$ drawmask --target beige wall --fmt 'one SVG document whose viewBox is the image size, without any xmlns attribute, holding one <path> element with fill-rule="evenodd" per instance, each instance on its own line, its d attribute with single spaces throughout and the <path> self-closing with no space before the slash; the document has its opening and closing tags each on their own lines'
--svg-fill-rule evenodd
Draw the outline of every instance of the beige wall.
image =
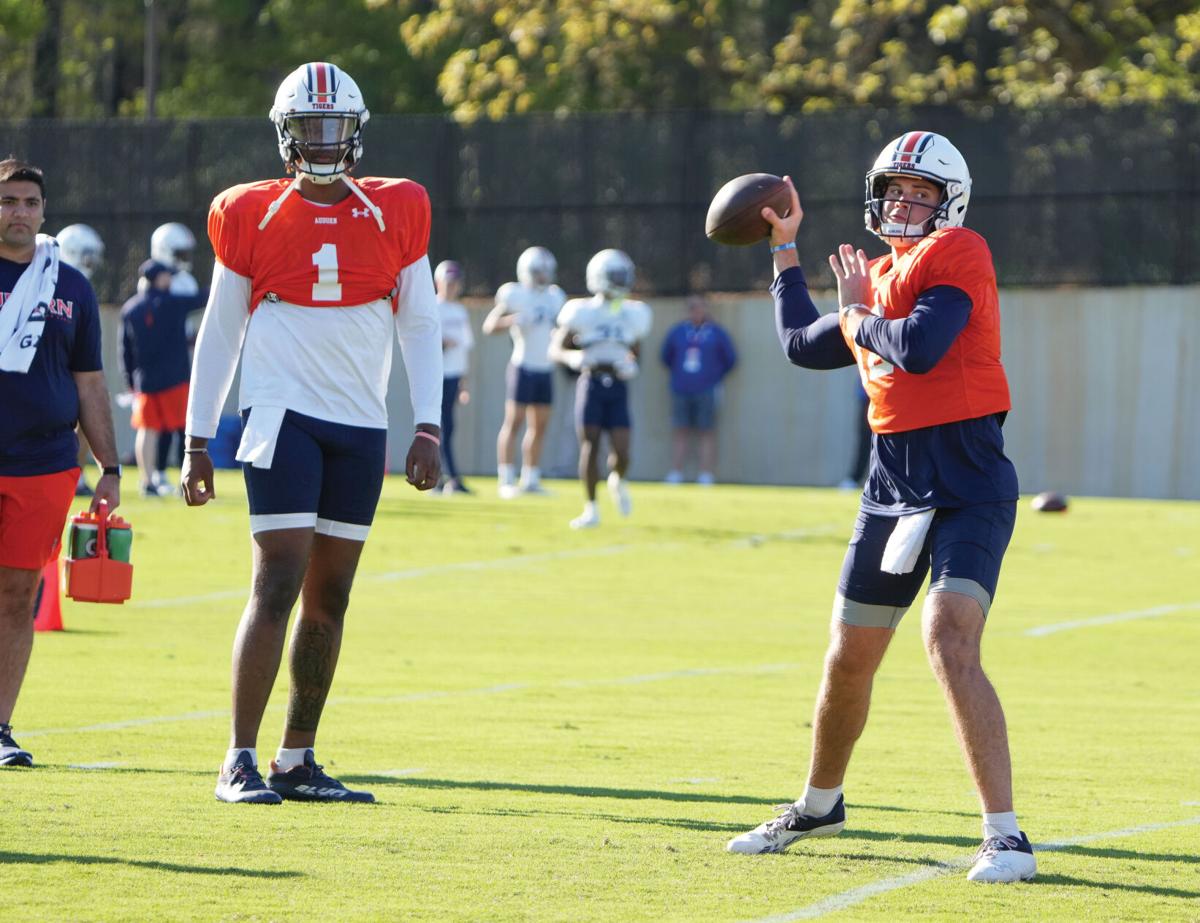
<svg viewBox="0 0 1200 923">
<path fill-rule="evenodd" d="M 1078 494 L 1200 499 L 1200 287 L 1003 291 L 1004 353 L 1015 404 L 1004 430 L 1025 492 L 1053 489 Z M 714 296 L 713 314 L 730 332 L 739 351 L 739 365 L 727 380 L 721 412 L 719 480 L 763 484 L 836 484 L 847 472 L 853 450 L 856 404 L 854 371 L 814 372 L 792 367 L 784 360 L 775 335 L 770 297 L 765 295 Z M 656 322 L 644 350 L 641 374 L 631 385 L 634 426 L 632 477 L 639 479 L 661 479 L 669 465 L 669 409 L 666 374 L 656 355 L 667 328 L 684 315 L 682 299 L 650 299 Z M 468 381 L 472 401 L 459 409 L 455 444 L 460 467 L 468 474 L 495 474 L 495 436 L 503 414 L 504 369 L 510 350 L 508 336 L 479 336 Z M 573 392 L 565 376 L 558 373 L 551 435 L 542 464 L 550 476 L 573 476 L 576 458 L 571 412 Z M 390 467 L 402 468 L 412 426 L 406 382 L 397 349 L 389 403 L 391 418 Z M 106 367 L 116 391 L 115 314 L 106 311 Z M 124 449 L 132 445 L 127 412 L 117 407 L 119 440 Z M 470 303 L 476 332 L 489 305 Z M 831 311 L 833 298 L 819 293 L 818 306 Z"/>
</svg>

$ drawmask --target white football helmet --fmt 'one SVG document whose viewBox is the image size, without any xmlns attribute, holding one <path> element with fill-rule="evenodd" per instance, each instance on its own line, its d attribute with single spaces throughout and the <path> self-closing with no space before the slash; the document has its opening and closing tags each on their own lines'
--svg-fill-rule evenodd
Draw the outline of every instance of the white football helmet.
<svg viewBox="0 0 1200 923">
<path fill-rule="evenodd" d="M 446 260 L 439 263 L 434 271 L 434 277 L 435 285 L 440 289 L 448 283 L 453 282 L 457 282 L 461 284 L 463 280 L 463 271 L 461 266 L 458 262 L 451 260 Z"/>
<path fill-rule="evenodd" d="M 884 147 L 866 176 L 865 224 L 868 230 L 883 238 L 920 238 L 937 229 L 962 226 L 970 196 L 971 180 L 967 165 L 961 153 L 943 136 L 927 131 L 911 131 L 900 136 Z M 910 176 L 927 180 L 942 188 L 941 201 L 930 218 L 918 225 L 902 224 L 883 224 L 883 205 L 889 177 Z"/>
<path fill-rule="evenodd" d="M 516 268 L 517 278 L 520 283 L 528 287 L 544 288 L 554 283 L 556 278 L 557 264 L 555 257 L 546 247 L 534 246 L 528 248 L 522 252 L 518 259 Z"/>
<path fill-rule="evenodd" d="M 337 66 L 322 61 L 301 65 L 285 78 L 278 90 L 269 115 L 277 130 L 279 152 L 288 170 L 295 170 L 314 182 L 324 184 L 334 181 L 360 160 L 362 153 L 361 130 L 370 117 L 360 91 L 354 80 Z"/>
<path fill-rule="evenodd" d="M 190 271 L 196 242 L 193 234 L 184 224 L 173 222 L 161 225 L 152 233 L 150 245 L 150 258 L 167 266 L 174 271 Z"/>
<path fill-rule="evenodd" d="M 593 294 L 609 297 L 620 297 L 629 293 L 633 288 L 635 269 L 633 262 L 627 254 L 618 249 L 604 249 L 595 254 L 589 261 L 586 268 L 586 282 L 588 290 Z"/>
<path fill-rule="evenodd" d="M 102 263 L 105 246 L 99 234 L 91 227 L 85 224 L 77 223 L 63 228 L 56 236 L 60 246 L 61 258 L 77 269 L 90 280 L 94 271 Z"/>
</svg>

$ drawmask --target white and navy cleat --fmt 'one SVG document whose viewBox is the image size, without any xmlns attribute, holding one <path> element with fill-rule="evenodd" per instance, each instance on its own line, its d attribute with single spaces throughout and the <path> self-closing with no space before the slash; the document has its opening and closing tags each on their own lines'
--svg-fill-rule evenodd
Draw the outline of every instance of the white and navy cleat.
<svg viewBox="0 0 1200 923">
<path fill-rule="evenodd" d="M 1009 883 L 1032 880 L 1036 874 L 1036 860 L 1030 842 L 1022 831 L 1018 838 L 1001 836 L 994 836 L 986 838 L 977 852 L 974 863 L 967 876 L 969 881 L 988 883 Z"/>
<path fill-rule="evenodd" d="M 747 854 L 758 854 L 782 852 L 799 839 L 835 836 L 843 830 L 845 823 L 844 799 L 840 795 L 834 807 L 827 815 L 816 817 L 801 813 L 803 808 L 795 803 L 778 807 L 782 814 L 748 832 L 730 840 L 727 845 L 728 852 Z"/>
</svg>

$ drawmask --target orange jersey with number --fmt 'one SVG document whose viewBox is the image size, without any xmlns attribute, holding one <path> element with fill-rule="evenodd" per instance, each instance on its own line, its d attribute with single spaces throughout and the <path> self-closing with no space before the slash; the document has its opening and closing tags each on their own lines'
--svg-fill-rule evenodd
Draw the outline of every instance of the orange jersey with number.
<svg viewBox="0 0 1200 923">
<path fill-rule="evenodd" d="M 870 400 L 868 419 L 873 432 L 895 433 L 984 416 L 1011 409 L 1007 379 L 1001 363 L 1001 329 L 997 287 L 992 256 L 984 239 L 977 232 L 961 227 L 936 230 L 896 259 L 891 253 L 870 262 L 875 312 L 889 320 L 908 317 L 922 293 L 937 286 L 952 286 L 965 292 L 973 303 L 968 322 L 933 369 L 924 374 L 910 374 L 846 338 L 858 364 L 863 383 Z"/>
<path fill-rule="evenodd" d="M 366 178 L 353 181 L 382 212 L 384 231 L 360 197 L 352 194 L 336 204 L 324 206 L 304 200 L 297 190 L 290 193 L 263 230 L 258 229 L 268 209 L 292 181 L 281 179 L 234 186 L 217 196 L 209 211 L 208 232 L 216 257 L 225 267 L 251 280 L 251 311 L 269 294 L 296 306 L 337 307 L 360 305 L 394 295 L 399 271 L 426 255 L 430 229 L 430 202 L 423 186 L 406 179 Z"/>
</svg>

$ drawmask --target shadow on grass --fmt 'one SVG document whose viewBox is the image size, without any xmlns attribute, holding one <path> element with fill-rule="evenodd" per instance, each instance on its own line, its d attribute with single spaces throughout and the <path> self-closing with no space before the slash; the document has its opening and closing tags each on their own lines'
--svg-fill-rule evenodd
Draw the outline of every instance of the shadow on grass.
<svg viewBox="0 0 1200 923">
<path fill-rule="evenodd" d="M 1137 850 L 1102 848 L 1077 845 L 1065 845 L 1048 851 L 1078 855 L 1094 858 L 1100 858 L 1123 859 L 1137 861 L 1176 862 L 1190 864 L 1200 864 L 1200 855 L 1175 853 L 1153 853 Z M 1033 850 L 1038 851 L 1038 846 L 1035 841 Z"/>
<path fill-rule="evenodd" d="M 220 876 L 229 875 L 252 878 L 296 878 L 305 877 L 303 872 L 283 870 L 259 870 L 236 867 L 212 867 L 189 865 L 159 861 L 126 859 L 108 856 L 56 854 L 40 854 L 0 851 L 0 866 L 11 864 L 32 864 L 36 865 L 62 863 L 85 865 L 122 865 L 158 871 Z"/>
<path fill-rule="evenodd" d="M 1039 874 L 1034 883 L 1040 885 L 1057 885 L 1105 890 L 1133 892 L 1178 898 L 1200 898 L 1200 891 L 1180 889 L 1155 885 L 1135 884 L 1120 882 L 1100 881 L 1057 874 Z"/>
</svg>

